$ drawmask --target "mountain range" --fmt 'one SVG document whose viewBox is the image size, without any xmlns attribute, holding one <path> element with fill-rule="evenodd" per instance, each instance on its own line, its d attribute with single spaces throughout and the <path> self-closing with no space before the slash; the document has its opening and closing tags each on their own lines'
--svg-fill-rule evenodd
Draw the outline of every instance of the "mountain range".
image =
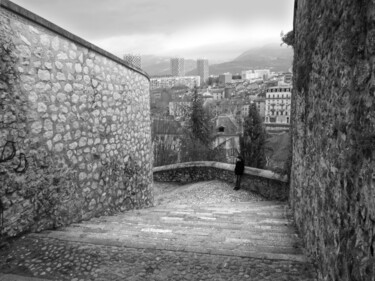
<svg viewBox="0 0 375 281">
<path fill-rule="evenodd" d="M 292 66 L 293 56 L 293 48 L 273 44 L 257 48 L 250 49 L 230 61 L 216 64 L 210 64 L 209 69 L 210 75 L 218 75 L 227 72 L 234 73 L 239 73 L 244 70 L 255 69 L 262 69 L 267 68 L 277 72 L 284 72 L 289 71 Z M 157 76 L 170 75 L 170 58 L 150 55 L 142 56 L 142 68 L 151 76 Z M 186 75 L 197 75 L 196 61 L 191 59 L 185 59 L 185 71 Z"/>
</svg>

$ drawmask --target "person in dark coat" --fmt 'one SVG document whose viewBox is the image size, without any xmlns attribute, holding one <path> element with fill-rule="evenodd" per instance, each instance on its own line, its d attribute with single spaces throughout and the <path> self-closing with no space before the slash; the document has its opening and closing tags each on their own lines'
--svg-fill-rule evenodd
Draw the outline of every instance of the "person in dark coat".
<svg viewBox="0 0 375 281">
<path fill-rule="evenodd" d="M 239 190 L 240 188 L 241 178 L 244 172 L 244 167 L 245 167 L 243 158 L 239 155 L 236 159 L 235 170 L 234 170 L 236 177 L 236 184 L 234 190 Z"/>
</svg>

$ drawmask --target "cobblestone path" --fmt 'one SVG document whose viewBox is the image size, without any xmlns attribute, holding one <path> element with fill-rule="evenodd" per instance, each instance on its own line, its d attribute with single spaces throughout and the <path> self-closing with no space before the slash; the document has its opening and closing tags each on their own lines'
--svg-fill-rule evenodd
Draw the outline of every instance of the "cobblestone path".
<svg viewBox="0 0 375 281">
<path fill-rule="evenodd" d="M 158 206 L 148 209 L 131 211 L 112 216 L 104 216 L 57 230 L 27 235 L 13 243 L 0 253 L 0 280 L 160 280 L 274 280 L 316 280 L 313 266 L 308 262 L 303 254 L 297 234 L 289 218 L 287 205 L 283 203 L 265 201 L 260 197 L 242 190 L 233 192 L 231 185 L 217 181 L 210 181 L 183 186 L 155 183 L 155 201 Z M 27 277 L 34 277 L 39 279 L 23 279 Z"/>
</svg>

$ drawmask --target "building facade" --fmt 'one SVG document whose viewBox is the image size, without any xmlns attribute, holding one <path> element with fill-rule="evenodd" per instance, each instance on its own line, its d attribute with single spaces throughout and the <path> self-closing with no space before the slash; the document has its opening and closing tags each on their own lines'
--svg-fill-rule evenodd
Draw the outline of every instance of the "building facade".
<svg viewBox="0 0 375 281">
<path fill-rule="evenodd" d="M 171 58 L 170 62 L 171 66 L 171 75 L 174 76 L 180 77 L 185 76 L 185 62 L 184 58 Z"/>
<path fill-rule="evenodd" d="M 202 85 L 203 83 L 208 83 L 209 73 L 209 67 L 208 60 L 206 59 L 198 59 L 197 62 L 197 68 L 198 74 L 200 77 Z"/>
<path fill-rule="evenodd" d="M 271 73 L 269 69 L 259 69 L 257 70 L 250 70 L 242 71 L 241 74 L 241 78 L 245 80 L 249 80 L 250 82 L 263 81 L 268 80 L 271 75 Z"/>
<path fill-rule="evenodd" d="M 282 124 L 290 124 L 291 108 L 291 92 L 292 90 L 290 85 L 288 86 L 280 86 L 268 88 L 266 94 L 265 118 L 265 123 Z"/>
<path fill-rule="evenodd" d="M 264 80 L 268 80 L 271 75 L 271 73 L 269 69 L 257 69 L 259 70 L 254 70 L 254 73 L 258 74 L 260 78 L 262 78 Z"/>
<path fill-rule="evenodd" d="M 241 78 L 245 80 L 254 81 L 260 80 L 261 79 L 258 73 L 254 73 L 254 71 L 252 70 L 245 70 L 247 71 L 242 71 L 241 74 Z"/>
<path fill-rule="evenodd" d="M 153 90 L 159 88 L 171 88 L 179 85 L 186 86 L 190 88 L 199 87 L 200 85 L 200 77 L 198 76 L 186 76 L 182 77 L 165 77 L 151 78 L 150 80 L 150 84 L 151 90 Z"/>
<path fill-rule="evenodd" d="M 233 82 L 232 81 L 232 74 L 230 73 L 226 73 L 219 75 L 219 84 L 224 84 Z"/>
<path fill-rule="evenodd" d="M 255 104 L 257 110 L 259 114 L 259 115 L 262 119 L 264 122 L 265 112 L 265 99 L 260 98 L 256 98 L 250 101 L 245 101 L 241 106 L 241 113 L 242 117 L 246 118 L 249 114 L 251 104 Z"/>
<path fill-rule="evenodd" d="M 213 142 L 213 147 L 215 148 L 220 147 L 225 150 L 225 154 L 227 163 L 234 163 L 235 159 L 240 151 L 240 134 L 241 130 L 239 125 L 232 115 L 222 115 L 215 118 L 215 124 L 213 134 L 214 137 Z"/>
<path fill-rule="evenodd" d="M 248 102 L 247 102 L 241 106 L 241 115 L 244 119 L 245 118 L 249 115 L 250 106 L 250 103 Z"/>
</svg>

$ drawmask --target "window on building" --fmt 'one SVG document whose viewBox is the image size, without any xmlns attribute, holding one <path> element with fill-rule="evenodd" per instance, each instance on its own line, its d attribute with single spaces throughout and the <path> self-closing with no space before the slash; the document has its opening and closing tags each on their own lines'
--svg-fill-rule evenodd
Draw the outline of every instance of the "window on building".
<svg viewBox="0 0 375 281">
<path fill-rule="evenodd" d="M 226 127 L 221 126 L 218 128 L 218 132 L 224 132 L 225 128 Z"/>
</svg>

